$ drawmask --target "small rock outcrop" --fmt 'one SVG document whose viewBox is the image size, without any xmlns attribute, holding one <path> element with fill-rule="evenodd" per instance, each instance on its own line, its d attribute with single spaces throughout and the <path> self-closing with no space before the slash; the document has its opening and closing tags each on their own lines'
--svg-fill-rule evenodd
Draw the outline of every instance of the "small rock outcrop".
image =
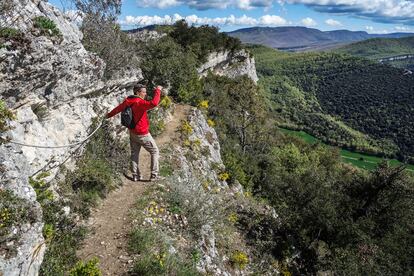
<svg viewBox="0 0 414 276">
<path fill-rule="evenodd" d="M 81 42 L 82 35 L 77 26 L 71 23 L 62 12 L 45 1 L 37 0 L 12 0 L 14 15 L 2 20 L 0 25 L 19 30 L 23 35 L 18 42 L 18 47 L 11 42 L 0 48 L 0 96 L 16 115 L 16 120 L 11 122 L 12 129 L 3 135 L 10 139 L 31 145 L 52 146 L 67 145 L 81 140 L 89 135 L 94 118 L 100 117 L 129 93 L 129 88 L 143 78 L 140 71 L 109 81 L 102 80 L 105 64 L 99 57 L 85 50 Z M 17 196 L 27 201 L 31 205 L 35 220 L 13 229 L 20 238 L 13 249 L 14 255 L 0 254 L 0 271 L 5 275 L 37 275 L 45 250 L 45 243 L 42 234 L 43 225 L 41 208 L 37 202 L 35 192 L 29 183 L 29 177 L 43 170 L 49 170 L 49 180 L 53 179 L 58 170 L 58 166 L 70 157 L 76 147 L 58 148 L 43 148 L 29 147 L 8 143 L 0 145 L 0 162 L 2 170 L 0 190 L 10 190 Z M 56 24 L 59 34 L 41 33 L 34 23 L 38 17 L 48 18 Z"/>
<path fill-rule="evenodd" d="M 210 71 L 218 75 L 223 75 L 232 78 L 243 75 L 246 75 L 250 78 L 257 84 L 258 79 L 255 66 L 255 61 L 246 50 L 243 49 L 236 52 L 225 51 L 219 52 L 215 52 L 210 54 L 207 59 L 208 61 L 198 68 L 198 73 L 205 76 Z"/>
</svg>

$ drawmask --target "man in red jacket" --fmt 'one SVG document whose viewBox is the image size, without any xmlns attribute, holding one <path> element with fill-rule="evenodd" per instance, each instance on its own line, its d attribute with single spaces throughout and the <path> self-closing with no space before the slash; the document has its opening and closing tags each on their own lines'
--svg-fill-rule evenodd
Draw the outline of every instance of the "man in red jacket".
<svg viewBox="0 0 414 276">
<path fill-rule="evenodd" d="M 147 110 L 151 109 L 157 106 L 160 100 L 161 86 L 157 86 L 154 90 L 154 95 L 152 101 L 145 100 L 146 94 L 146 86 L 139 84 L 133 87 L 134 95 L 127 97 L 123 102 L 108 113 L 106 117 L 110 118 L 123 111 L 127 106 L 131 106 L 133 113 L 134 121 L 136 125 L 134 129 L 130 129 L 131 162 L 131 168 L 134 181 L 142 181 L 143 179 L 139 169 L 139 154 L 141 146 L 151 154 L 151 174 L 150 181 L 154 181 L 159 179 L 158 172 L 159 174 L 159 151 L 154 139 L 149 132 L 149 126 L 150 124 L 147 115 Z"/>
</svg>

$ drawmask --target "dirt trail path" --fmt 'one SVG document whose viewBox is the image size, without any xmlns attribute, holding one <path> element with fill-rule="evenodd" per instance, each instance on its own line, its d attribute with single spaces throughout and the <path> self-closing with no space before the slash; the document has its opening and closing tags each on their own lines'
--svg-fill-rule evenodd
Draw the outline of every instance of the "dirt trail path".
<svg viewBox="0 0 414 276">
<path fill-rule="evenodd" d="M 77 253 L 78 257 L 84 260 L 88 260 L 93 257 L 98 257 L 100 261 L 100 265 L 103 275 L 125 275 L 126 273 L 133 264 L 132 258 L 128 255 L 127 250 L 128 235 L 132 225 L 129 212 L 133 207 L 137 199 L 152 182 L 133 182 L 123 176 L 123 185 L 119 188 L 108 195 L 96 209 L 92 211 L 89 223 L 92 231 L 86 238 L 81 249 Z M 176 106 L 172 121 L 166 124 L 166 129 L 156 140 L 157 144 L 160 149 L 177 135 L 177 131 L 181 120 L 185 119 L 186 114 L 188 114 L 189 106 L 177 105 Z M 148 179 L 150 172 L 150 155 L 145 150 L 141 150 L 140 155 L 140 167 L 142 172 L 144 172 L 144 179 Z"/>
</svg>

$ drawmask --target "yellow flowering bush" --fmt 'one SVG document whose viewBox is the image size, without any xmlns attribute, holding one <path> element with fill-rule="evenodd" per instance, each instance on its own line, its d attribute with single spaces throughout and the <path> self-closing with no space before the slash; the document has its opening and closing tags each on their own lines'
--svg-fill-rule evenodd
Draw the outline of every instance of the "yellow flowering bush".
<svg viewBox="0 0 414 276">
<path fill-rule="evenodd" d="M 242 270 L 248 265 L 249 261 L 249 259 L 246 253 L 239 251 L 234 251 L 230 259 L 231 262 L 234 267 Z"/>
<path fill-rule="evenodd" d="M 184 134 L 189 135 L 193 132 L 193 128 L 191 126 L 188 121 L 183 121 L 182 125 L 181 126 L 181 130 Z"/>
<path fill-rule="evenodd" d="M 223 172 L 218 175 L 219 180 L 224 181 L 228 180 L 230 177 L 229 173 L 225 172 Z"/>
<path fill-rule="evenodd" d="M 98 266 L 99 262 L 98 258 L 94 258 L 85 263 L 82 261 L 80 261 L 70 270 L 69 275 L 72 276 L 86 276 L 84 275 L 93 276 L 101 276 L 102 274 Z"/>
<path fill-rule="evenodd" d="M 211 185 L 210 181 L 207 180 L 203 182 L 202 185 L 205 191 L 208 191 L 210 189 L 210 185 Z"/>
<path fill-rule="evenodd" d="M 164 96 L 161 101 L 160 100 L 159 106 L 165 109 L 167 109 L 171 106 L 172 102 L 171 98 L 167 96 Z"/>
<path fill-rule="evenodd" d="M 191 141 L 189 139 L 185 139 L 183 144 L 185 145 L 183 146 L 190 147 L 191 145 Z"/>
<path fill-rule="evenodd" d="M 210 127 L 214 127 L 216 124 L 215 123 L 212 119 L 208 119 L 207 122 Z"/>
<path fill-rule="evenodd" d="M 166 253 L 158 253 L 160 254 L 156 254 L 155 257 L 156 258 L 158 262 L 161 267 L 164 267 L 166 258 Z"/>
<path fill-rule="evenodd" d="M 231 213 L 228 217 L 228 221 L 230 221 L 232 223 L 236 223 L 238 221 L 238 217 L 236 213 Z"/>
<path fill-rule="evenodd" d="M 0 212 L 0 228 L 2 228 L 8 225 L 10 222 L 11 215 L 9 209 L 7 208 L 2 208 Z"/>
<path fill-rule="evenodd" d="M 208 100 L 203 100 L 199 102 L 198 107 L 204 109 L 208 109 L 209 105 L 209 104 Z"/>
</svg>

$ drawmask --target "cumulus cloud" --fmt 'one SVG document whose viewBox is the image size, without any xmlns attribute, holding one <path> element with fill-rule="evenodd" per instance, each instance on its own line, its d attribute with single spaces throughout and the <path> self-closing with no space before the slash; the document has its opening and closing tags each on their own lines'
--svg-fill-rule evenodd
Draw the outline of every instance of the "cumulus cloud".
<svg viewBox="0 0 414 276">
<path fill-rule="evenodd" d="M 334 27 L 339 27 L 344 25 L 339 21 L 332 19 L 328 19 L 324 22 L 328 25 Z"/>
<path fill-rule="evenodd" d="M 140 0 L 138 1 L 137 2 L 138 6 L 143 7 L 151 7 L 162 8 L 167 8 L 172 6 L 176 6 L 181 4 L 181 1 L 173 0 L 155 0 L 157 1 L 151 0 Z"/>
<path fill-rule="evenodd" d="M 139 26 L 143 26 L 156 24 L 169 25 L 173 24 L 179 20 L 184 19 L 191 25 L 204 25 L 206 24 L 218 26 L 232 25 L 247 26 L 255 26 L 259 25 L 264 26 L 280 26 L 289 24 L 285 19 L 279 16 L 273 15 L 265 15 L 257 19 L 244 15 L 240 17 L 236 17 L 233 15 L 226 17 L 218 17 L 214 18 L 204 17 L 199 17 L 195 15 L 186 16 L 184 17 L 178 14 L 171 15 L 173 16 L 168 15 L 162 16 L 126 16 L 125 19 L 120 21 L 120 25 Z"/>
<path fill-rule="evenodd" d="M 374 21 L 384 23 L 399 23 L 409 25 L 414 25 L 414 0 L 280 0 L 287 3 L 296 4 L 303 4 L 317 11 L 326 13 L 343 14 L 353 15 L 364 18 L 368 18 Z"/>
<path fill-rule="evenodd" d="M 356 16 L 363 18 L 367 18 L 377 22 L 402 24 L 407 25 L 414 25 L 414 0 L 137 0 L 137 4 L 141 7 L 151 7 L 164 8 L 181 5 L 185 5 L 198 10 L 236 8 L 244 10 L 250 10 L 256 8 L 263 8 L 268 11 L 275 3 L 283 8 L 285 3 L 298 4 L 303 4 L 317 11 L 326 13 L 341 14 Z"/>
<path fill-rule="evenodd" d="M 272 7 L 273 0 L 137 0 L 138 6 L 143 7 L 148 7 L 165 8 L 173 6 L 184 5 L 194 8 L 198 10 L 217 9 L 224 9 L 232 7 L 238 8 L 244 10 L 250 10 L 256 8 L 268 8 Z"/>
<path fill-rule="evenodd" d="M 304 26 L 308 27 L 312 27 L 317 25 L 316 21 L 313 19 L 309 17 L 302 19 L 301 22 Z"/>
<path fill-rule="evenodd" d="M 394 29 L 399 32 L 414 32 L 414 29 L 409 27 L 403 26 L 395 26 Z"/>
</svg>

